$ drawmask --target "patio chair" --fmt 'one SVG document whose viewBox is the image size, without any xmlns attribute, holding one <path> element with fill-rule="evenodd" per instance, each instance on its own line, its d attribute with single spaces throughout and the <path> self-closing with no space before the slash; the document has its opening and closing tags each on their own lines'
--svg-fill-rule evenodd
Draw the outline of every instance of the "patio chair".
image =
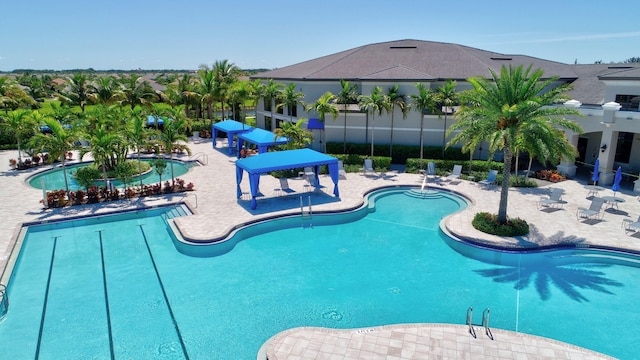
<svg viewBox="0 0 640 360">
<path fill-rule="evenodd" d="M 564 202 L 561 200 L 564 190 L 560 188 L 550 188 L 550 192 L 549 195 L 541 197 L 537 202 L 537 208 L 539 209 L 552 207 L 556 207 L 561 208 Z"/>
<path fill-rule="evenodd" d="M 340 179 L 345 179 L 346 181 L 346 171 L 344 170 L 343 161 L 339 160 L 341 161 L 338 161 L 338 174 Z"/>
<path fill-rule="evenodd" d="M 462 165 L 454 165 L 452 173 L 447 176 L 446 179 L 446 180 L 450 181 L 458 179 L 460 177 L 462 169 Z"/>
<path fill-rule="evenodd" d="M 588 208 L 579 207 L 576 215 L 578 219 L 582 218 L 591 219 L 595 219 L 602 220 L 604 215 L 602 208 L 605 201 L 601 198 L 595 197 L 591 200 L 591 206 Z"/>
<path fill-rule="evenodd" d="M 280 178 L 279 180 L 280 184 L 279 188 L 274 189 L 274 192 L 279 196 L 295 192 L 294 190 L 289 187 L 288 179 L 286 178 Z"/>
<path fill-rule="evenodd" d="M 634 222 L 633 220 L 629 219 L 623 219 L 622 221 L 622 225 L 625 230 L 625 232 L 628 231 L 636 232 L 640 231 L 640 215 L 637 220 Z"/>
<path fill-rule="evenodd" d="M 479 181 L 478 183 L 481 185 L 487 186 L 487 187 L 495 184 L 496 182 L 498 171 L 496 170 L 490 170 L 489 175 L 488 173 L 487 179 Z"/>
<path fill-rule="evenodd" d="M 375 174 L 375 171 L 373 167 L 372 159 L 365 159 L 364 162 L 364 167 L 360 169 L 362 170 L 364 175 L 371 173 Z"/>
</svg>

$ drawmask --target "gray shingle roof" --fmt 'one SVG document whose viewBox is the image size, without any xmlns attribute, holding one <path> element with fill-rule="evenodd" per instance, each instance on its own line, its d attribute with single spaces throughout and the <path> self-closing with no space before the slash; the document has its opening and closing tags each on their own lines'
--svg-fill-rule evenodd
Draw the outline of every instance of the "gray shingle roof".
<svg viewBox="0 0 640 360">
<path fill-rule="evenodd" d="M 429 81 L 450 79 L 461 80 L 478 76 L 490 77 L 489 69 L 498 73 L 502 65 L 521 65 L 544 69 L 546 75 L 575 80 L 576 76 L 571 65 L 545 60 L 523 55 L 506 55 L 456 44 L 415 40 L 400 40 L 366 45 L 270 71 L 257 74 L 253 78 L 271 78 L 275 80 L 335 80 L 339 79 L 354 80 L 378 80 Z"/>
</svg>

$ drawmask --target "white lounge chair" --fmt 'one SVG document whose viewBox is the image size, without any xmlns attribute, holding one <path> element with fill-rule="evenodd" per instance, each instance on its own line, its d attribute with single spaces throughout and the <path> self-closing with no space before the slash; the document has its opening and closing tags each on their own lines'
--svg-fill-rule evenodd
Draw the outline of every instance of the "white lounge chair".
<svg viewBox="0 0 640 360">
<path fill-rule="evenodd" d="M 436 171 L 436 166 L 434 162 L 428 162 L 427 167 L 425 174 L 425 176 L 437 176 Z"/>
<path fill-rule="evenodd" d="M 366 175 L 370 173 L 375 174 L 375 171 L 373 167 L 372 159 L 365 159 L 364 162 L 364 167 L 360 170 L 362 170 L 364 175 Z"/>
<path fill-rule="evenodd" d="M 603 220 L 604 212 L 602 211 L 602 207 L 605 202 L 602 198 L 595 197 L 591 200 L 591 204 L 589 208 L 584 208 L 582 207 L 578 208 L 576 215 L 578 219 L 583 218 L 590 219 L 594 219 Z"/>
<path fill-rule="evenodd" d="M 622 224 L 623 228 L 627 231 L 637 232 L 640 231 L 640 215 L 637 220 L 634 222 L 633 220 L 629 219 L 623 219 Z"/>
<path fill-rule="evenodd" d="M 541 197 L 538 201 L 537 204 L 538 209 L 544 208 L 555 207 L 562 207 L 563 203 L 564 203 L 561 198 L 564 190 L 560 188 L 550 188 L 550 192 L 549 195 Z"/>
<path fill-rule="evenodd" d="M 446 179 L 449 181 L 455 180 L 459 178 L 461 174 L 462 169 L 462 165 L 454 165 L 452 173 L 447 176 Z"/>
<path fill-rule="evenodd" d="M 279 180 L 280 184 L 279 188 L 274 189 L 275 194 L 279 196 L 295 192 L 294 190 L 289 187 L 288 180 L 287 178 L 280 178 Z"/>
<path fill-rule="evenodd" d="M 479 181 L 478 183 L 481 185 L 488 186 L 495 184 L 497 177 L 498 171 L 496 170 L 490 170 L 487 179 Z"/>
<path fill-rule="evenodd" d="M 338 163 L 338 174 L 340 179 L 345 179 L 346 181 L 346 171 L 344 170 L 343 161 L 339 160 Z"/>
</svg>

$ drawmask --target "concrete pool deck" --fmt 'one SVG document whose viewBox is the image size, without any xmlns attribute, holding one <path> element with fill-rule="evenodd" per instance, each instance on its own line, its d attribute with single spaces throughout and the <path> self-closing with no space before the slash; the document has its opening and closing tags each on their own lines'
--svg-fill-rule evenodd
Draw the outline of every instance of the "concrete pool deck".
<svg viewBox="0 0 640 360">
<path fill-rule="evenodd" d="M 350 209 L 361 205 L 365 194 L 375 188 L 390 186 L 418 186 L 423 182 L 419 175 L 392 171 L 371 176 L 349 173 L 346 180 L 340 180 L 340 200 L 331 195 L 333 184 L 327 175 L 320 176 L 320 183 L 326 187 L 315 193 L 304 193 L 306 180 L 299 178 L 290 179 L 289 183 L 296 195 L 277 196 L 278 180 L 268 175 L 261 176 L 261 189 L 264 196 L 259 198 L 257 210 L 250 210 L 250 200 L 236 199 L 235 158 L 227 155 L 226 141 L 219 142 L 217 150 L 212 148 L 210 138 L 188 143 L 193 153 L 209 160 L 207 165 L 195 167 L 181 178 L 195 184 L 195 192 L 100 204 L 43 211 L 41 203 L 42 191 L 30 187 L 25 181 L 30 175 L 45 168 L 17 171 L 9 169 L 9 159 L 18 157 L 16 151 L 0 151 L 0 199 L 0 215 L 3 219 L 0 229 L 0 266 L 3 270 L 2 284 L 8 280 L 4 270 L 9 259 L 22 223 L 58 219 L 74 216 L 93 215 L 128 209 L 160 205 L 182 201 L 188 202 L 196 215 L 175 219 L 176 224 L 184 238 L 196 240 L 218 239 L 223 237 L 240 224 L 284 214 L 300 214 L 300 194 L 307 205 L 309 195 L 314 212 Z M 448 231 L 457 236 L 492 245 L 508 248 L 535 248 L 559 245 L 585 248 L 596 246 L 640 252 L 640 234 L 627 232 L 621 227 L 623 219 L 636 220 L 640 213 L 640 203 L 631 190 L 632 184 L 626 183 L 616 196 L 624 200 L 616 209 L 607 209 L 603 221 L 576 220 L 577 207 L 588 207 L 590 202 L 585 182 L 570 180 L 534 188 L 512 188 L 509 192 L 508 215 L 525 219 L 531 226 L 531 234 L 520 238 L 508 238 L 486 235 L 475 230 L 471 225 L 472 216 L 479 211 L 497 212 L 500 192 L 500 187 L 485 188 L 471 182 L 430 182 L 428 186 L 447 189 L 465 196 L 472 202 L 468 208 L 447 218 L 445 224 Z M 550 186 L 564 189 L 563 199 L 566 203 L 558 210 L 537 210 L 536 201 L 547 192 Z M 355 359 L 349 349 L 333 346 L 332 358 Z M 438 358 L 476 357 L 471 347 L 450 356 L 443 352 Z M 293 346 L 287 356 L 274 353 L 269 359 L 301 359 Z M 515 343 L 524 335 L 500 331 L 506 343 Z M 607 358 L 585 350 L 582 357 L 569 358 Z M 296 336 L 292 330 L 287 336 L 275 337 L 274 341 L 288 342 L 289 336 Z M 341 331 L 325 330 L 326 336 L 340 338 Z M 241 185 L 244 192 L 250 189 L 246 175 Z M 387 353 L 387 359 L 409 359 L 414 357 L 393 356 Z M 614 195 L 607 187 L 599 196 Z M 540 359 L 547 356 L 539 352 Z M 566 349 L 576 349 L 568 344 Z"/>
</svg>

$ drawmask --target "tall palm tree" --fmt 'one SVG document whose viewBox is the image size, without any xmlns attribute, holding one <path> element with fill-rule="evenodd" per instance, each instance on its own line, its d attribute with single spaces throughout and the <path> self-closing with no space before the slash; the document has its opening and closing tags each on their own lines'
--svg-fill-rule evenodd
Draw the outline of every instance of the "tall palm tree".
<svg viewBox="0 0 640 360">
<path fill-rule="evenodd" d="M 389 153 L 389 157 L 392 157 L 393 136 L 395 107 L 397 106 L 401 111 L 403 115 L 403 119 L 406 119 L 406 117 L 410 108 L 407 103 L 405 95 L 399 92 L 399 85 L 394 85 L 387 90 L 387 95 L 391 104 L 391 123 L 390 138 Z"/>
<path fill-rule="evenodd" d="M 282 107 L 286 106 L 290 117 L 290 121 L 293 122 L 293 117 L 294 109 L 297 109 L 298 104 L 304 104 L 304 93 L 295 90 L 296 83 L 291 83 L 282 91 L 282 103 L 278 104 L 278 107 Z"/>
<path fill-rule="evenodd" d="M 338 108 L 335 102 L 335 95 L 328 91 L 322 95 L 313 103 L 307 105 L 306 110 L 316 112 L 320 121 L 326 126 L 325 120 L 326 114 L 330 114 L 334 120 L 338 117 L 339 112 Z M 327 153 L 326 152 L 326 129 L 323 129 L 323 137 L 322 141 L 323 145 L 323 152 Z"/>
<path fill-rule="evenodd" d="M 390 111 L 391 107 L 391 104 L 388 96 L 382 92 L 382 88 L 376 85 L 369 96 L 362 95 L 359 97 L 359 101 L 361 109 L 366 112 L 371 113 L 372 117 L 371 126 L 372 124 L 371 139 L 371 157 L 375 156 L 374 155 L 374 144 L 375 122 L 375 115 L 377 112 L 380 117 L 383 111 Z"/>
<path fill-rule="evenodd" d="M 199 82 L 197 88 L 197 92 L 200 98 L 200 102 L 205 106 L 207 111 L 207 115 L 211 123 L 213 123 L 213 104 L 215 100 L 215 94 L 216 90 L 215 85 L 215 75 L 214 70 L 209 69 L 208 65 L 201 65 L 198 72 L 199 78 Z"/>
<path fill-rule="evenodd" d="M 424 134 L 424 120 L 425 112 L 433 113 L 436 112 L 437 101 L 436 94 L 429 89 L 427 89 L 425 85 L 417 82 L 416 87 L 419 93 L 410 95 L 412 100 L 410 105 L 410 107 L 419 111 L 421 115 L 420 128 L 420 169 L 423 168 Z"/>
<path fill-rule="evenodd" d="M 182 109 L 169 109 L 168 115 L 171 118 L 166 121 L 160 136 L 160 141 L 164 148 L 165 153 L 169 154 L 172 180 L 172 189 L 175 185 L 174 168 L 172 158 L 173 160 L 173 151 L 177 149 L 186 150 L 189 155 L 191 152 L 187 145 L 188 139 L 184 132 L 187 126 L 187 121 L 183 116 Z"/>
<path fill-rule="evenodd" d="M 269 79 L 267 83 L 264 87 L 262 92 L 262 96 L 264 100 L 265 104 L 269 101 L 271 116 L 271 123 L 268 128 L 271 129 L 275 129 L 276 123 L 274 116 L 274 110 L 276 102 L 281 98 L 282 94 L 283 84 L 274 82 L 273 79 Z"/>
<path fill-rule="evenodd" d="M 156 93 L 149 83 L 140 75 L 136 74 L 132 74 L 128 76 L 124 75 L 121 79 L 122 89 L 121 91 L 123 100 L 121 101 L 122 105 L 129 105 L 132 110 L 138 105 L 149 106 L 157 97 Z"/>
<path fill-rule="evenodd" d="M 8 111 L 36 104 L 36 102 L 27 92 L 23 90 L 15 80 L 6 76 L 2 76 L 0 79 L 0 105 L 8 115 Z"/>
<path fill-rule="evenodd" d="M 458 99 L 458 95 L 456 92 L 457 82 L 452 80 L 447 80 L 444 84 L 436 89 L 436 92 L 439 104 L 444 108 L 442 112 L 444 113 L 443 137 L 442 140 L 442 157 L 444 160 L 446 143 L 447 115 L 454 105 L 457 105 L 459 101 Z"/>
<path fill-rule="evenodd" d="M 3 117 L 4 121 L 0 125 L 7 127 L 13 130 L 16 137 L 18 149 L 18 163 L 22 164 L 21 152 L 22 154 L 21 147 L 22 139 L 23 135 L 27 135 L 28 133 L 33 134 L 37 123 L 34 119 L 30 110 L 18 109 L 9 113 Z"/>
<path fill-rule="evenodd" d="M 65 127 L 59 122 L 49 117 L 44 117 L 42 120 L 46 126 L 50 127 L 51 133 L 47 134 L 39 133 L 35 135 L 32 139 L 34 147 L 38 147 L 44 151 L 48 151 L 50 156 L 49 158 L 52 162 L 58 159 L 60 159 L 62 166 L 66 192 L 68 197 L 69 189 L 68 180 L 65 163 L 67 152 L 71 150 L 75 141 L 78 139 L 74 129 Z"/>
<path fill-rule="evenodd" d="M 230 88 L 237 78 L 238 72 L 237 66 L 226 59 L 222 60 L 216 60 L 213 65 L 214 79 L 214 93 L 216 98 L 221 104 L 223 119 L 225 115 L 225 103 L 228 99 Z"/>
<path fill-rule="evenodd" d="M 88 134 L 87 134 L 89 142 L 89 147 L 81 149 L 80 154 L 81 160 L 86 154 L 90 153 L 94 160 L 94 164 L 102 171 L 106 188 L 108 181 L 108 171 L 114 170 L 124 158 L 120 158 L 117 156 L 118 152 L 118 145 L 124 142 L 124 140 L 121 135 L 108 130 L 105 126 L 100 126 Z"/>
<path fill-rule="evenodd" d="M 348 108 L 348 104 L 356 104 L 358 101 L 357 85 L 351 85 L 349 81 L 346 81 L 343 79 L 340 80 L 341 90 L 336 96 L 335 103 L 342 105 L 344 114 L 343 144 L 343 153 L 346 153 L 347 118 Z"/>
<path fill-rule="evenodd" d="M 240 116 L 243 127 L 246 123 L 246 101 L 250 98 L 251 94 L 251 89 L 249 83 L 246 81 L 238 81 L 231 86 L 230 93 L 230 98 L 232 98 L 237 102 L 241 104 L 241 112 Z"/>
<path fill-rule="evenodd" d="M 68 104 L 79 106 L 84 113 L 86 105 L 90 102 L 92 92 L 89 75 L 77 73 L 67 79 L 68 85 L 68 90 L 58 95 L 58 98 L 64 103 L 70 103 Z"/>
<path fill-rule="evenodd" d="M 99 103 L 105 105 L 111 105 L 117 101 L 120 93 L 119 91 L 118 84 L 114 77 L 110 76 L 102 76 L 94 80 L 94 84 L 90 84 L 89 86 L 92 92 L 90 98 L 94 100 L 95 103 Z"/>
<path fill-rule="evenodd" d="M 567 99 L 564 93 L 571 89 L 570 85 L 564 84 L 554 87 L 557 77 L 543 79 L 543 69 L 532 71 L 530 65 L 526 70 L 521 66 L 508 68 L 503 65 L 499 75 L 490 70 L 492 79 L 476 78 L 467 79 L 474 88 L 465 97 L 465 104 L 472 104 L 474 106 L 462 105 L 456 115 L 460 120 L 452 127 L 463 132 L 476 131 L 468 123 L 472 121 L 482 122 L 484 128 L 493 129 L 491 141 L 503 149 L 504 153 L 503 176 L 497 221 L 502 224 L 507 222 L 508 191 L 511 165 L 515 145 L 520 137 L 526 137 L 545 133 L 550 135 L 543 142 L 555 142 L 554 151 L 559 150 L 555 146 L 565 148 L 570 154 L 571 143 L 554 128 L 564 128 L 580 134 L 583 130 L 575 122 L 564 119 L 565 115 L 580 115 L 575 109 L 553 105 Z"/>
<path fill-rule="evenodd" d="M 300 119 L 296 122 L 284 122 L 281 124 L 281 128 L 276 128 L 274 132 L 276 137 L 280 136 L 289 138 L 289 141 L 284 147 L 289 150 L 304 148 L 309 144 L 313 142 L 313 134 L 309 131 L 302 127 L 306 119 Z"/>
<path fill-rule="evenodd" d="M 147 119 L 143 111 L 139 109 L 134 109 L 128 118 L 127 127 L 125 137 L 129 144 L 136 153 L 138 165 L 140 188 L 142 189 L 143 185 L 142 170 L 140 154 L 141 150 L 150 143 L 151 131 L 146 126 L 146 121 Z"/>
</svg>

